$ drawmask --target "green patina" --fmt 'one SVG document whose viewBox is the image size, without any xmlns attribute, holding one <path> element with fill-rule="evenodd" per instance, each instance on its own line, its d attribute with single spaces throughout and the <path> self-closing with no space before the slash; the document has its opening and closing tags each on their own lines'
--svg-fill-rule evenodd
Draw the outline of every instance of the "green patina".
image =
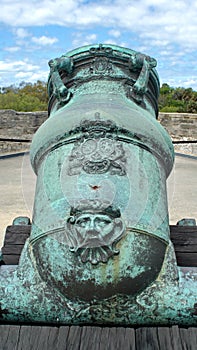
<svg viewBox="0 0 197 350">
<path fill-rule="evenodd" d="M 117 46 L 100 44 L 79 48 L 49 62 L 50 72 L 48 84 L 49 101 L 49 118 L 38 130 L 32 142 L 30 155 L 33 169 L 37 175 L 37 181 L 31 234 L 24 248 L 18 268 L 1 271 L 1 311 L 3 320 L 27 322 L 42 322 L 76 324 L 161 325 L 172 324 L 197 325 L 194 307 L 196 300 L 194 292 L 197 286 L 195 271 L 177 267 L 173 248 L 170 241 L 166 187 L 166 180 L 172 169 L 174 156 L 172 143 L 168 134 L 157 121 L 157 102 L 159 91 L 159 79 L 155 69 L 156 61 L 149 56 Z"/>
</svg>

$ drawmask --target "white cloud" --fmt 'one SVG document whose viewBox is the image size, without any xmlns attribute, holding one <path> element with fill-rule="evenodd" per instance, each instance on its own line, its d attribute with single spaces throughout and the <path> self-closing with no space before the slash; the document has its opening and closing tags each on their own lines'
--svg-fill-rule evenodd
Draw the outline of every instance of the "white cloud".
<svg viewBox="0 0 197 350">
<path fill-rule="evenodd" d="M 197 76 L 195 77 L 191 78 L 193 79 L 190 78 L 189 80 L 183 81 L 183 85 L 181 86 L 190 87 L 194 85 L 196 85 L 197 87 Z"/>
<path fill-rule="evenodd" d="M 14 29 L 14 32 L 18 39 L 23 39 L 29 36 L 30 35 L 28 31 L 26 29 L 22 28 L 18 28 Z"/>
<path fill-rule="evenodd" d="M 15 78 L 17 79 L 18 77 L 20 80 L 23 79 L 21 80 L 28 79 L 32 76 L 32 72 L 31 71 L 29 72 L 19 72 L 15 74 Z"/>
<path fill-rule="evenodd" d="M 109 31 L 108 34 L 116 38 L 119 38 L 121 36 L 121 32 L 118 30 L 113 29 Z"/>
<path fill-rule="evenodd" d="M 96 41 L 97 37 L 97 35 L 93 33 L 92 34 L 88 34 L 86 37 L 86 40 L 90 42 L 92 42 Z"/>
<path fill-rule="evenodd" d="M 44 70 L 38 65 L 36 65 L 30 62 L 26 59 L 23 60 L 19 60 L 13 61 L 9 60 L 5 61 L 0 61 L 0 81 L 1 85 L 6 86 L 7 86 L 14 83 L 18 84 L 23 80 L 27 81 L 28 82 L 34 82 L 38 80 L 40 80 L 47 81 L 48 73 L 47 65 Z M 9 79 L 10 75 L 12 76 L 12 80 Z"/>
<path fill-rule="evenodd" d="M 179 0 L 140 0 L 136 1 L 126 0 L 93 0 L 89 1 L 83 0 L 34 0 L 30 1 L 24 0 L 1 0 L 0 22 L 11 27 L 14 34 L 15 43 L 5 43 L 4 54 L 14 53 L 22 48 L 25 55 L 30 53 L 32 58 L 40 65 L 41 49 L 43 59 L 47 62 L 49 54 L 54 57 L 69 49 L 101 41 L 124 46 L 149 54 L 157 58 L 159 67 L 163 76 L 170 79 L 172 75 L 178 80 L 181 75 L 181 70 L 185 72 L 185 61 L 189 62 L 187 66 L 188 81 L 193 82 L 197 64 L 196 52 L 197 42 L 197 1 Z M 11 68 L 22 75 L 26 70 L 26 66 L 15 65 Z M 55 52 L 50 53 L 52 44 L 62 41 L 63 35 L 66 40 L 54 48 Z M 59 26 L 57 32 L 46 29 L 47 25 Z M 42 69 L 32 68 L 31 72 L 42 73 Z M 29 27 L 38 27 L 36 32 L 31 28 L 32 36 Z M 66 33 L 67 28 L 72 29 L 74 34 L 70 36 L 70 29 Z M 180 80 L 187 83 L 186 77 L 181 77 Z M 58 36 L 60 27 L 63 32 Z"/>
<path fill-rule="evenodd" d="M 46 81 L 48 76 L 48 72 L 39 70 L 38 72 L 31 71 L 29 72 L 18 72 L 15 76 L 16 81 L 21 82 L 23 80 L 24 82 L 24 80 L 28 82 L 34 82 L 38 80 L 41 80 Z"/>
<path fill-rule="evenodd" d="M 33 42 L 39 45 L 51 45 L 57 42 L 58 40 L 57 38 L 53 37 L 42 36 L 40 37 L 32 37 L 32 42 Z"/>
<path fill-rule="evenodd" d="M 149 45 L 154 46 L 160 46 L 158 47 L 167 46 L 170 42 L 167 40 L 162 40 L 156 39 L 158 40 L 150 40 Z"/>
<path fill-rule="evenodd" d="M 6 61 L 0 61 L 0 74 L 13 72 L 28 71 L 34 71 L 34 70 L 39 68 L 39 66 L 37 65 L 32 64 L 25 60 L 21 60 L 15 61 L 8 60 Z"/>
<path fill-rule="evenodd" d="M 104 40 L 104 44 L 118 45 L 118 43 L 113 39 L 106 39 L 108 40 Z"/>
<path fill-rule="evenodd" d="M 4 50 L 10 52 L 10 53 L 14 53 L 20 50 L 20 47 L 16 46 L 12 46 L 14 47 L 5 47 Z"/>
<path fill-rule="evenodd" d="M 73 38 L 72 45 L 74 47 L 78 47 L 87 45 L 96 43 L 97 37 L 97 35 L 95 33 L 89 34 L 81 32 L 76 32 L 73 34 Z"/>
<path fill-rule="evenodd" d="M 85 29 L 91 26 L 99 26 L 108 28 L 113 27 L 110 31 L 111 36 L 118 38 L 122 30 L 126 30 L 137 33 L 142 39 L 155 40 L 159 47 L 159 42 L 166 41 L 177 43 L 182 47 L 194 50 L 197 44 L 197 38 L 196 34 L 197 30 L 197 2 L 193 1 L 192 4 L 187 0 L 175 0 L 170 2 L 169 0 L 140 0 L 136 1 L 122 0 L 114 0 L 108 1 L 104 0 L 96 1 L 71 0 L 67 1 L 57 0 L 36 0 L 32 1 L 16 0 L 12 2 L 6 0 L 2 0 L 0 16 L 0 21 L 11 26 L 18 26 L 23 27 L 27 26 L 60 25 L 77 29 L 81 28 Z M 23 38 L 28 34 L 24 28 L 17 29 L 18 37 Z"/>
<path fill-rule="evenodd" d="M 191 87 L 195 90 L 197 90 L 197 76 L 189 79 L 179 76 L 175 78 L 177 79 L 169 78 L 167 81 L 168 84 L 173 87 L 183 87 L 187 88 Z M 161 86 L 162 84 L 162 83 L 166 83 L 166 79 L 165 81 L 161 81 Z"/>
</svg>

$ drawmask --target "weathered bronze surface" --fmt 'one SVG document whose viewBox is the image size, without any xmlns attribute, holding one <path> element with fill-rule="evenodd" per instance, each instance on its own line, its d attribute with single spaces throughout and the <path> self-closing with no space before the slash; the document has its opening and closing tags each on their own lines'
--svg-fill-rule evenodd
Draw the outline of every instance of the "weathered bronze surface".
<svg viewBox="0 0 197 350">
<path fill-rule="evenodd" d="M 17 321 L 32 321 L 77 324 L 81 323 L 134 325 L 149 324 L 177 324 L 192 325 L 196 324 L 195 308 L 197 283 L 194 270 L 186 270 L 177 267 L 173 248 L 169 238 L 169 228 L 166 186 L 166 180 L 172 169 L 174 156 L 172 143 L 167 133 L 157 121 L 157 101 L 159 90 L 159 80 L 155 68 L 156 62 L 153 58 L 131 50 L 112 45 L 93 45 L 77 49 L 49 62 L 50 70 L 48 89 L 50 98 L 49 107 L 49 118 L 39 129 L 34 137 L 31 148 L 31 162 L 37 177 L 37 181 L 31 234 L 24 248 L 19 267 L 12 271 L 2 272 L 1 305 L 3 319 Z"/>
</svg>

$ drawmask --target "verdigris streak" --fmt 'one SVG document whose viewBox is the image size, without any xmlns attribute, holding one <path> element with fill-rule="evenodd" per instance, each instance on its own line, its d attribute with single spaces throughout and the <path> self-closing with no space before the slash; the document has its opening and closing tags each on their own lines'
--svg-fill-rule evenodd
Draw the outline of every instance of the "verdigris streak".
<svg viewBox="0 0 197 350">
<path fill-rule="evenodd" d="M 31 160 L 37 179 L 31 235 L 24 247 L 19 266 L 11 271 L 1 273 L 1 302 L 2 318 L 9 321 L 62 323 L 73 324 L 117 324 L 121 325 L 168 324 L 197 325 L 194 307 L 196 300 L 195 291 L 197 287 L 194 271 L 177 267 L 174 250 L 169 237 L 169 226 L 166 187 L 166 180 L 173 166 L 174 156 L 172 143 L 167 133 L 157 121 L 159 85 L 155 59 L 143 54 L 118 46 L 102 44 L 82 47 L 55 59 L 49 61 L 50 72 L 48 84 L 49 102 L 49 118 L 39 129 L 35 135 L 31 147 Z"/>
</svg>

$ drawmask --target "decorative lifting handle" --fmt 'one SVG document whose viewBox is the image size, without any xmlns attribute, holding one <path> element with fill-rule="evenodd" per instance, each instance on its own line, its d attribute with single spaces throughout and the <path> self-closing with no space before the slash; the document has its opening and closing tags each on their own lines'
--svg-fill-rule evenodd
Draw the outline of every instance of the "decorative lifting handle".
<svg viewBox="0 0 197 350">
<path fill-rule="evenodd" d="M 140 74 L 139 75 L 135 83 L 131 89 L 130 91 L 131 95 L 136 102 L 140 103 L 142 100 L 147 90 L 147 88 L 149 77 L 150 70 L 155 67 L 156 67 L 157 63 L 157 61 L 149 56 L 138 53 L 130 56 L 129 64 L 130 68 L 130 70 L 136 70 L 140 68 L 141 68 Z"/>
<path fill-rule="evenodd" d="M 60 105 L 63 105 L 70 100 L 71 96 L 71 93 L 63 83 L 60 75 L 60 71 L 63 70 L 68 74 L 72 73 L 73 67 L 73 60 L 69 57 L 63 54 L 60 58 L 56 58 L 49 61 L 50 72 L 52 85 L 53 85 L 53 89 L 55 97 L 58 99 Z"/>
</svg>

